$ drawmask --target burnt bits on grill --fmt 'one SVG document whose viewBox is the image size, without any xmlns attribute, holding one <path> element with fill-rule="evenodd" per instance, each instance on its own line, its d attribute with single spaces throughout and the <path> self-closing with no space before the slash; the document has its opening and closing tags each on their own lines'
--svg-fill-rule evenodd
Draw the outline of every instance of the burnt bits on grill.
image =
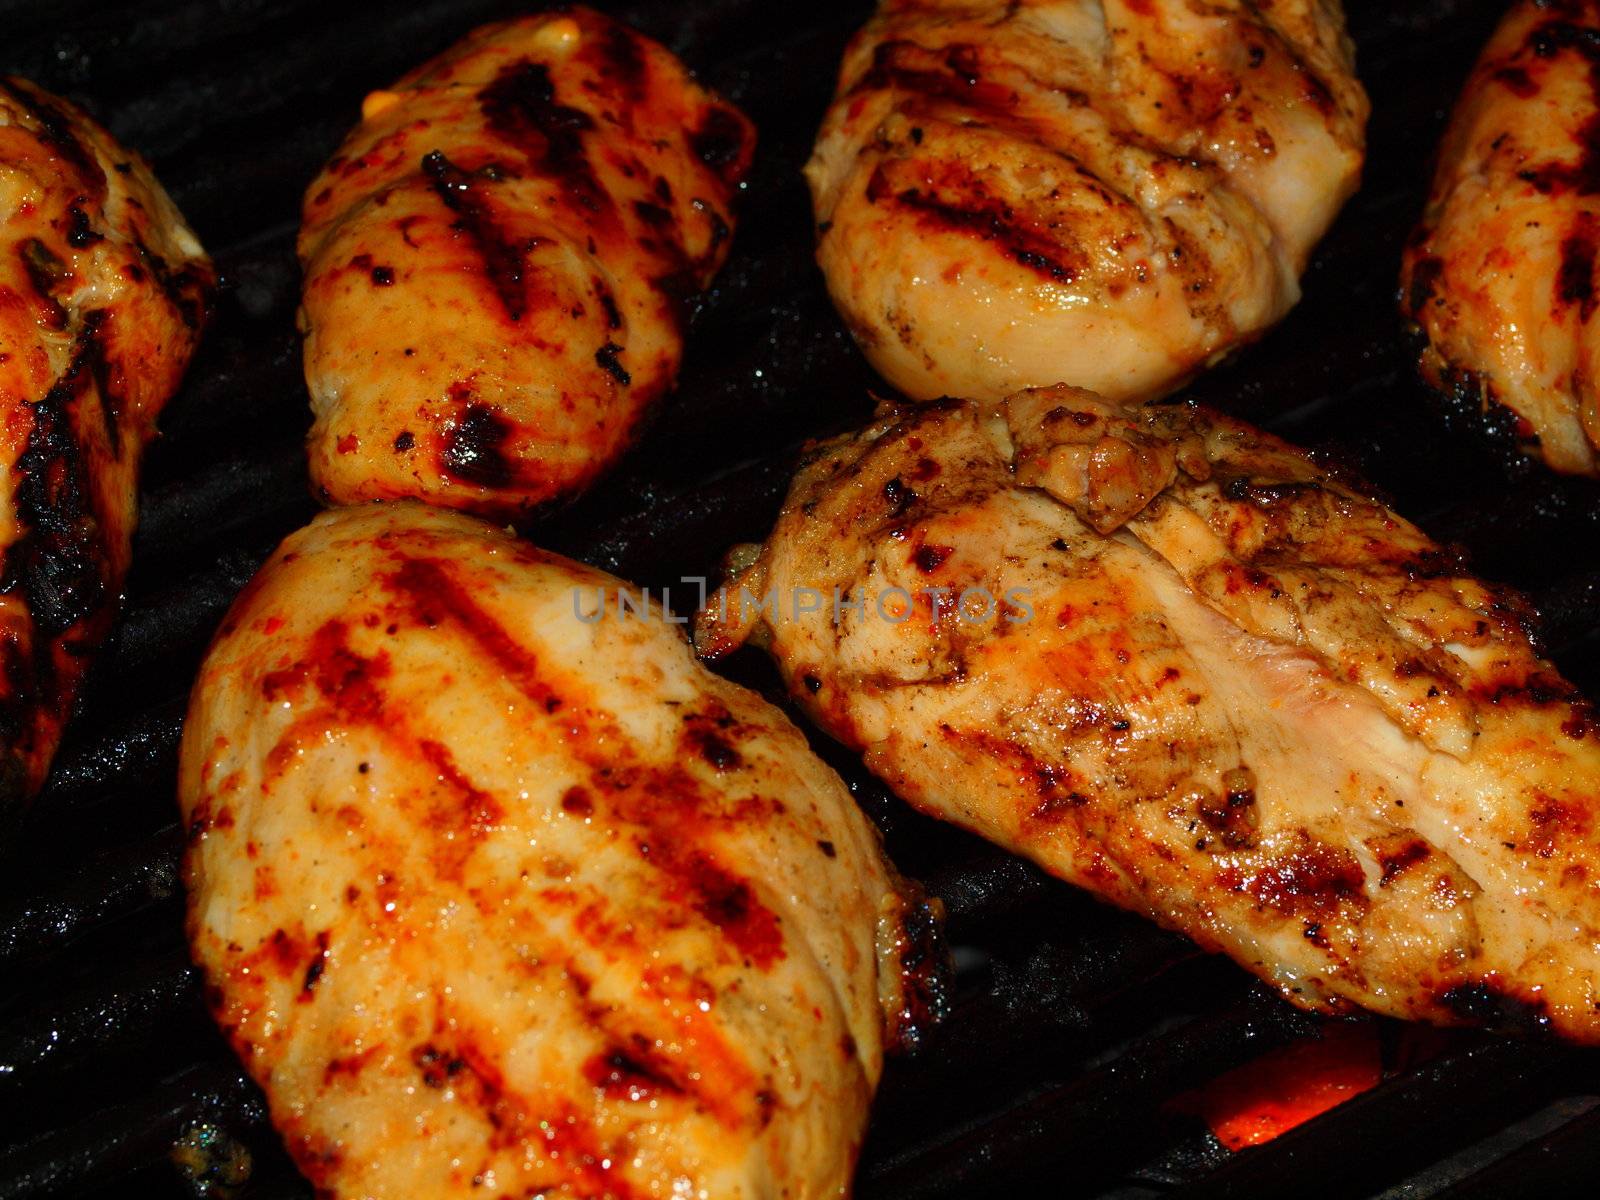
<svg viewBox="0 0 1600 1200">
<path fill-rule="evenodd" d="M 1377 500 L 1329 476 L 1297 448 L 1201 407 L 1119 405 L 1071 388 L 1022 392 L 1001 406 L 951 402 L 890 414 L 868 429 L 821 444 L 803 466 L 766 548 L 702 618 L 698 643 L 719 653 L 759 631 L 800 705 L 913 805 L 978 831 L 1065 879 L 1230 955 L 1302 1006 L 1339 1013 L 1358 1005 L 1389 1015 L 1443 1022 L 1508 1020 L 1600 1043 L 1593 982 L 1600 976 L 1600 744 L 1589 704 L 1533 649 L 1519 598 L 1472 578 L 1459 561 Z M 816 594 L 829 601 L 780 615 L 740 601 L 740 595 Z M 914 499 L 889 484 L 918 477 Z"/>
<path fill-rule="evenodd" d="M 480 29 L 366 102 L 363 120 L 307 191 L 298 249 L 306 275 L 302 312 L 306 374 L 316 417 L 310 440 L 310 471 L 323 499 L 340 503 L 408 497 L 511 519 L 582 490 L 626 448 L 643 413 L 673 385 L 682 351 L 684 299 L 707 285 L 727 254 L 734 200 L 753 152 L 753 129 L 743 115 L 696 83 L 667 49 L 598 13 L 579 7 Z"/>
<path fill-rule="evenodd" d="M 1422 374 L 1460 415 L 1469 415 L 1493 441 L 1510 444 L 1564 473 L 1600 476 L 1600 332 L 1596 328 L 1595 258 L 1600 241 L 1600 3 L 1572 0 L 1548 3 L 1523 0 L 1512 7 L 1487 45 L 1463 90 L 1445 135 L 1427 208 L 1404 253 L 1400 307 L 1426 338 L 1420 361 Z"/>
<path fill-rule="evenodd" d="M 80 110 L 18 77 L 0 78 L 0 185 L 6 217 L 0 229 L 0 405 L 4 411 L 3 455 L 10 464 L 9 504 L 0 537 L 0 807 L 15 804 L 41 787 L 89 659 L 111 626 L 128 566 L 136 515 L 138 465 L 163 406 L 177 387 L 199 338 L 215 277 L 202 249 L 148 168 Z"/>
<path fill-rule="evenodd" d="M 328 511 L 284 543 L 232 609 L 202 669 L 185 727 L 178 787 L 189 838 L 186 866 L 192 943 L 215 1017 L 268 1097 L 288 1149 L 320 1195 L 391 1200 L 540 1193 L 571 1196 L 840 1196 L 847 1191 L 887 1044 L 908 1040 L 941 1000 L 935 909 L 896 876 L 852 796 L 775 707 L 702 668 L 667 620 L 617 612 L 618 579 L 536 549 L 475 518 L 405 502 Z"/>
<path fill-rule="evenodd" d="M 1280 319 L 1296 301 L 1309 253 L 1358 182 L 1368 104 L 1355 74 L 1338 4 L 1295 5 L 1292 16 L 1267 6 L 1220 5 L 1201 12 L 1180 0 L 1054 0 L 950 6 L 887 0 L 846 51 L 838 92 L 807 168 L 819 231 L 819 257 L 832 297 L 871 363 L 908 397 L 998 399 L 1021 387 L 1068 382 L 1117 398 L 1144 398 L 1170 391 L 1203 366 Z"/>
</svg>

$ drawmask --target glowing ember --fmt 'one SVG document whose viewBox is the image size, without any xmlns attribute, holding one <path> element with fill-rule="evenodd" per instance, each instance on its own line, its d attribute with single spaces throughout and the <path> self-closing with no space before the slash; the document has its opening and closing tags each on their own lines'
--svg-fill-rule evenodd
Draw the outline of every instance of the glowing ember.
<svg viewBox="0 0 1600 1200">
<path fill-rule="evenodd" d="M 1178 1106 L 1203 1118 L 1223 1145 L 1232 1150 L 1262 1144 L 1375 1086 L 1383 1075 L 1377 1027 L 1369 1022 L 1328 1025 L 1318 1038 L 1281 1047 L 1223 1075 L 1182 1099 Z"/>
</svg>

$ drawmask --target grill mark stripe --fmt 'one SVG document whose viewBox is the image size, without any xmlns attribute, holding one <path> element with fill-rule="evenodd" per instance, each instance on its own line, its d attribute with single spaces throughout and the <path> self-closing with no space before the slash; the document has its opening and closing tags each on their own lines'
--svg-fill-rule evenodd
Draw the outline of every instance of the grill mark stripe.
<svg viewBox="0 0 1600 1200">
<path fill-rule="evenodd" d="M 528 307 L 524 277 L 526 264 L 523 252 L 504 235 L 492 206 L 481 190 L 481 180 L 457 167 L 441 150 L 433 150 L 421 159 L 421 171 L 430 179 L 436 195 L 458 218 L 454 226 L 466 235 L 483 261 L 486 276 L 506 313 L 513 322 L 520 321 Z"/>
<path fill-rule="evenodd" d="M 696 834 L 691 822 L 701 799 L 701 786 L 680 767 L 668 771 L 638 769 L 597 754 L 592 747 L 602 738 L 608 745 L 626 742 L 605 720 L 598 729 L 541 677 L 536 658 L 478 604 L 442 562 L 397 553 L 398 565 L 386 581 L 396 592 L 406 596 L 425 623 L 449 618 L 528 700 L 548 713 L 565 710 L 560 729 L 571 753 L 590 770 L 596 789 L 611 799 L 615 818 L 640 830 L 651 852 L 644 857 L 671 879 L 682 901 L 720 930 L 734 948 L 758 966 L 768 967 L 784 956 L 781 923 L 758 899 L 750 884 L 701 847 L 683 848 Z"/>
</svg>

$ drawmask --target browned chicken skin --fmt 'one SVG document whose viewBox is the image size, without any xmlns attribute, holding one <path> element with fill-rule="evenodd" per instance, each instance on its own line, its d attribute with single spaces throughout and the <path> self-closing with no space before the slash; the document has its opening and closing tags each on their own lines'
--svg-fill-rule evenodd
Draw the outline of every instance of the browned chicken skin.
<svg viewBox="0 0 1600 1200">
<path fill-rule="evenodd" d="M 1021 387 L 1069 382 L 1117 398 L 1148 398 L 1165 392 L 1287 313 L 1312 248 L 1356 185 L 1363 156 L 1367 107 L 1335 0 L 1194 3 L 1183 0 L 883 0 L 875 18 L 852 40 L 807 172 L 819 228 L 819 258 L 833 298 L 874 367 L 907 396 L 998 399 Z"/>
<path fill-rule="evenodd" d="M 463 515 L 406 503 L 330 511 L 287 540 L 234 606 L 201 672 L 184 732 L 179 790 L 189 834 L 190 937 L 216 1017 L 267 1096 L 293 1157 L 324 1197 L 417 1200 L 459 1196 L 815 1198 L 845 1194 L 887 1042 L 905 1035 L 939 995 L 930 910 L 896 876 L 847 790 L 775 708 L 699 666 L 676 627 L 617 610 L 619 580 L 544 552 Z"/>
<path fill-rule="evenodd" d="M 753 129 L 738 111 L 699 86 L 667 49 L 598 13 L 576 7 L 480 29 L 365 103 L 365 118 L 307 191 L 299 249 L 304 271 L 305 368 L 316 417 L 310 440 L 310 472 L 324 499 L 344 503 L 406 496 L 508 518 L 582 489 L 626 448 L 644 412 L 672 386 L 682 352 L 681 310 L 686 297 L 706 286 L 726 255 L 733 219 L 730 206 L 753 152 Z"/>
<path fill-rule="evenodd" d="M 1590 0 L 1522 0 L 1511 7 L 1466 84 L 1443 142 L 1428 207 L 1404 257 L 1401 306 L 1427 337 L 1420 364 L 1425 378 L 1557 471 L 1600 476 L 1600 323 L 1596 323 L 1595 261 L 1600 239 L 1600 4 Z"/>
<path fill-rule="evenodd" d="M 1517 597 L 1473 579 L 1457 561 L 1380 503 L 1332 479 L 1295 448 L 1215 412 L 1185 407 L 1124 407 L 1070 388 L 1025 392 L 998 406 L 949 401 L 902 413 L 815 448 L 802 467 L 772 537 L 701 620 L 698 641 L 713 656 L 755 633 L 771 649 L 798 703 L 914 805 L 985 834 L 1068 880 L 1229 954 L 1300 1004 L 1336 1012 L 1358 1004 L 1386 1014 L 1437 1021 L 1523 1022 L 1600 1043 L 1600 739 L 1589 706 L 1531 646 Z M 789 607 L 758 609 L 740 591 Z"/>
<path fill-rule="evenodd" d="M 161 409 L 174 392 L 195 349 L 214 277 L 204 252 L 148 168 L 80 110 L 26 81 L 0 78 L 0 455 L 8 465 L 0 540 L 0 807 L 11 805 L 42 785 L 90 656 L 111 627 L 127 568 L 136 518 L 138 465 Z"/>
</svg>

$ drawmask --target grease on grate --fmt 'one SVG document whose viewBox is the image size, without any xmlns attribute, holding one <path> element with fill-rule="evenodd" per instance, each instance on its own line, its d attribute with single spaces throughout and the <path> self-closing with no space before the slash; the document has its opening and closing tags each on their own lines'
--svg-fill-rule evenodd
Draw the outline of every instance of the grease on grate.
<svg viewBox="0 0 1600 1200">
<path fill-rule="evenodd" d="M 202 1123 L 190 1126 L 174 1144 L 169 1154 L 171 1162 L 188 1185 L 192 1195 L 209 1200 L 231 1200 L 251 1177 L 253 1162 L 249 1149 L 226 1131 L 214 1124 Z"/>
</svg>

